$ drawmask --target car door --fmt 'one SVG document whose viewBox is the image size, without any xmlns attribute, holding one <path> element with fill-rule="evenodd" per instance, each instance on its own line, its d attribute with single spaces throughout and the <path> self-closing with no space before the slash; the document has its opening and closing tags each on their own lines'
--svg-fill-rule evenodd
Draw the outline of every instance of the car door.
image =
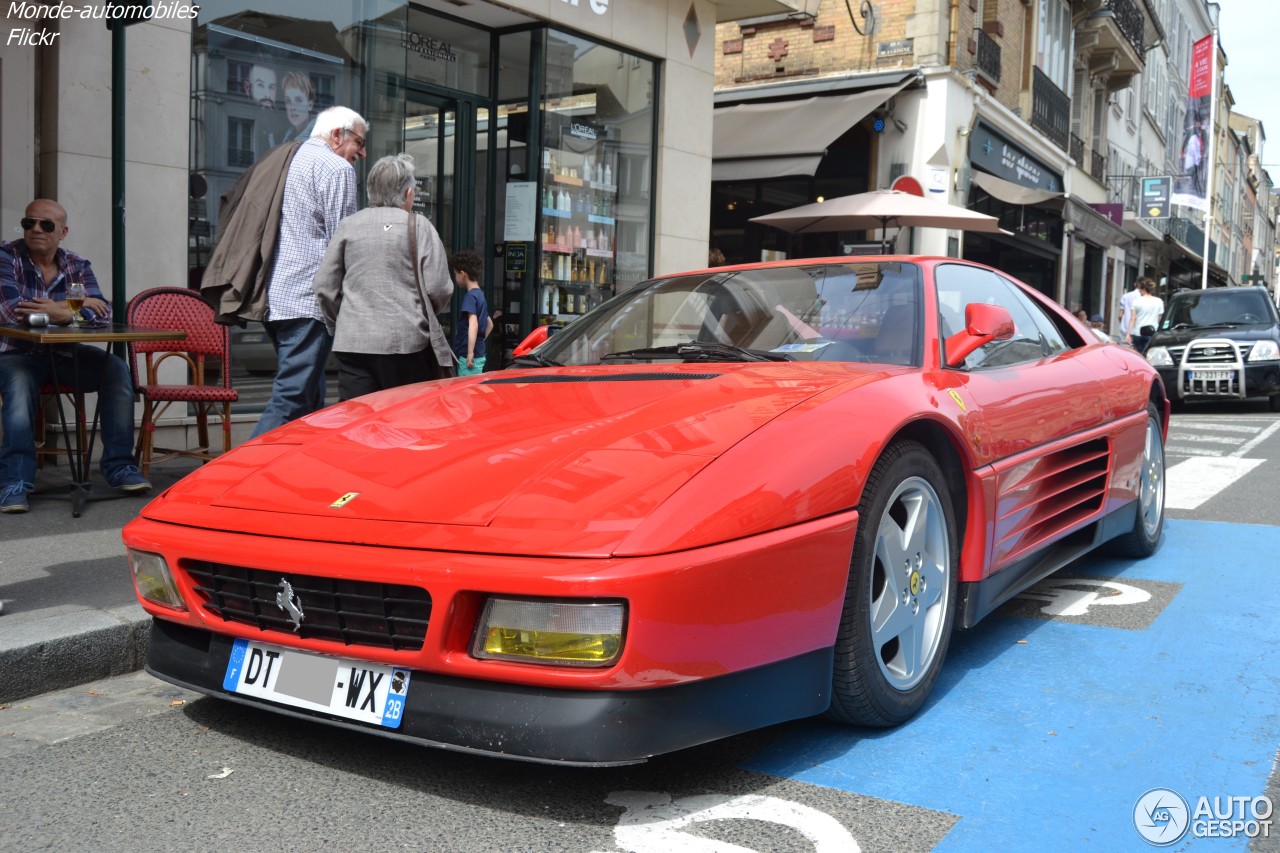
<svg viewBox="0 0 1280 853">
<path fill-rule="evenodd" d="M 989 270 L 962 264 L 940 264 L 933 270 L 943 338 L 963 327 L 964 307 L 974 302 L 1004 306 L 1013 318 L 1015 329 L 1012 338 L 987 343 L 950 371 L 981 413 L 985 438 L 981 451 L 995 481 L 992 568 L 999 568 L 1033 548 L 1076 527 L 1101 507 L 1106 481 L 1109 453 L 1105 440 L 1085 435 L 1109 419 L 1101 385 L 1083 358 L 1089 347 L 1071 346 L 1046 311 L 1016 285 Z"/>
</svg>

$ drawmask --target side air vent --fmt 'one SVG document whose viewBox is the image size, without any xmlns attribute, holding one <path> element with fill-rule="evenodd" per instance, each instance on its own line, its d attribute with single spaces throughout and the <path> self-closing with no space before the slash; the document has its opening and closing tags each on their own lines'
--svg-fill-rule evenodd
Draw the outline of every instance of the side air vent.
<svg viewBox="0 0 1280 853">
<path fill-rule="evenodd" d="M 626 373 L 603 375 L 566 375 L 536 374 L 488 379 L 483 384 L 548 384 L 600 382 L 645 381 L 697 381 L 714 379 L 722 375 L 717 373 Z"/>
<path fill-rule="evenodd" d="M 997 509 L 994 563 L 1000 565 L 1033 549 L 1043 546 L 1091 520 L 1102 507 L 1109 473 L 1110 449 L 1106 439 L 1098 439 L 1064 449 L 1019 466 L 1001 476 Z"/>
</svg>

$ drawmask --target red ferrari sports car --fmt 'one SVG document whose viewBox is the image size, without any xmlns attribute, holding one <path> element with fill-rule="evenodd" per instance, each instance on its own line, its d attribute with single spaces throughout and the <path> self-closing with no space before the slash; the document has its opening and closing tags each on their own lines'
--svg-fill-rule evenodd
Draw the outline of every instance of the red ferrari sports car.
<svg viewBox="0 0 1280 853">
<path fill-rule="evenodd" d="M 153 620 L 147 669 L 165 680 L 224 699 L 435 746 L 566 764 L 623 764 L 771 724 L 821 713 L 855 725 L 888 726 L 906 720 L 926 705 L 956 626 L 971 626 L 1026 587 L 1104 543 L 1136 557 L 1152 554 L 1162 538 L 1168 399 L 1156 371 L 1132 350 L 1105 342 L 1045 297 L 991 268 L 946 258 L 876 257 L 793 261 L 712 269 L 656 278 L 610 300 L 534 347 L 525 345 L 514 369 L 385 391 L 336 405 L 248 442 L 179 482 L 150 503 L 123 534 L 138 595 Z"/>
</svg>

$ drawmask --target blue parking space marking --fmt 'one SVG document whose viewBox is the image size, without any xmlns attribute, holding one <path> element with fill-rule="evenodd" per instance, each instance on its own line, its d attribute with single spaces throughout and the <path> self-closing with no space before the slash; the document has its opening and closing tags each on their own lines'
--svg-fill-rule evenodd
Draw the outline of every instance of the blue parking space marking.
<svg viewBox="0 0 1280 853">
<path fill-rule="evenodd" d="M 800 725 L 745 764 L 745 769 L 954 814 L 961 818 L 936 848 L 940 851 L 989 851 L 993 849 L 1146 849 L 1132 822 L 1135 802 L 1151 788 L 1172 788 L 1194 806 L 1197 797 L 1257 796 L 1264 792 L 1280 738 L 1280 596 L 1275 555 L 1280 552 L 1280 527 L 1169 520 L 1160 552 L 1139 562 L 1093 555 L 1068 568 L 1073 574 L 1179 582 L 1183 588 L 1148 628 L 1139 631 L 994 614 L 970 632 L 956 634 L 932 703 L 907 725 L 881 732 L 814 721 Z M 1206 840 L 1197 845 L 1245 847 L 1247 838 Z"/>
</svg>

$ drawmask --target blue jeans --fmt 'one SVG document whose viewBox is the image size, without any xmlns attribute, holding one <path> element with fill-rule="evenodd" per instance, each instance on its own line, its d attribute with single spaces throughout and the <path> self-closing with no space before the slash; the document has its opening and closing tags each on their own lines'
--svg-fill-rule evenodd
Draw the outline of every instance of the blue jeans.
<svg viewBox="0 0 1280 853">
<path fill-rule="evenodd" d="M 265 322 L 264 326 L 277 354 L 277 369 L 272 388 L 272 395 L 251 435 L 254 438 L 287 422 L 319 410 L 325 406 L 326 384 L 324 369 L 333 341 L 324 324 L 316 320 L 304 318 Z"/>
<path fill-rule="evenodd" d="M 80 371 L 76 377 L 70 350 L 61 348 L 56 352 L 58 380 L 67 387 L 76 380 L 80 389 L 87 393 L 98 392 L 102 439 L 101 470 L 109 482 L 114 481 L 122 468 L 136 465 L 134 454 L 134 392 L 129 371 L 124 361 L 95 346 L 76 345 Z M 0 357 L 0 425 L 3 429 L 3 439 L 0 443 L 0 488 L 19 482 L 33 483 L 37 466 L 34 427 L 41 386 L 53 382 L 50 360 L 48 353 L 25 353 L 3 352 Z"/>
</svg>

